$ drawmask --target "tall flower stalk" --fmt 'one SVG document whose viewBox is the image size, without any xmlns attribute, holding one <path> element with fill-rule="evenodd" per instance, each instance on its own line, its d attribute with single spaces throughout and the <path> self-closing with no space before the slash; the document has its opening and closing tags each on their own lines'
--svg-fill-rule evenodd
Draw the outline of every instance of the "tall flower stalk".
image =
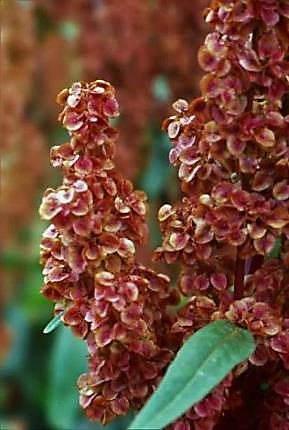
<svg viewBox="0 0 289 430">
<path fill-rule="evenodd" d="M 158 213 L 163 235 L 163 245 L 156 250 L 155 257 L 169 263 L 178 261 L 183 265 L 178 284 L 179 291 L 190 300 L 181 310 L 172 330 L 186 336 L 215 319 L 225 318 L 250 330 L 257 341 L 257 349 L 245 367 L 237 369 L 237 375 L 226 401 L 223 391 L 215 403 L 207 399 L 195 408 L 176 428 L 190 428 L 188 422 L 196 419 L 195 428 L 213 428 L 220 418 L 222 429 L 231 421 L 220 417 L 222 410 L 233 409 L 226 416 L 242 413 L 250 401 L 239 385 L 244 380 L 249 381 L 253 374 L 257 381 L 268 378 L 268 390 L 265 402 L 261 387 L 257 385 L 257 408 L 266 409 L 265 418 L 260 421 L 259 416 L 248 416 L 247 428 L 288 428 L 288 392 L 282 391 L 284 398 L 269 405 L 268 398 L 281 395 L 279 385 L 289 388 L 288 373 L 289 366 L 288 295 L 289 184 L 288 105 L 288 32 L 289 4 L 282 1 L 235 1 L 211 2 L 204 19 L 213 27 L 213 32 L 208 34 L 198 56 L 201 67 L 207 72 L 200 84 L 202 95 L 191 103 L 179 99 L 173 106 L 177 114 L 165 121 L 164 126 L 173 145 L 170 155 L 170 162 L 177 167 L 185 197 L 179 206 L 164 205 Z M 278 258 L 269 258 L 273 250 Z"/>
<path fill-rule="evenodd" d="M 88 342 L 90 372 L 79 377 L 80 402 L 89 417 L 107 423 L 116 416 L 126 414 L 130 407 L 139 408 L 152 391 L 172 355 L 171 351 L 165 347 L 171 320 L 166 311 L 167 305 L 175 303 L 175 295 L 168 287 L 168 278 L 138 264 L 135 255 L 137 244 L 146 242 L 147 228 L 144 218 L 146 213 L 146 195 L 141 191 L 135 191 L 130 181 L 123 179 L 116 170 L 113 161 L 117 131 L 109 125 L 109 120 L 118 115 L 118 106 L 112 85 L 100 80 L 88 84 L 76 82 L 71 88 L 60 93 L 57 100 L 64 108 L 58 119 L 70 133 L 70 142 L 51 148 L 51 161 L 53 166 L 61 168 L 63 175 L 63 184 L 55 190 L 47 189 L 40 207 L 41 217 L 52 222 L 44 233 L 41 245 L 41 261 L 44 267 L 44 285 L 42 292 L 48 298 L 56 302 L 55 313 L 63 312 L 62 321 L 71 327 L 74 333 Z"/>
<path fill-rule="evenodd" d="M 117 132 L 109 125 L 109 119 L 119 114 L 113 88 L 107 82 L 77 83 L 60 94 L 57 101 L 64 107 L 59 119 L 70 133 L 70 142 L 51 149 L 52 165 L 61 168 L 64 178 L 62 187 L 46 190 L 39 214 L 53 222 L 43 235 L 41 257 L 45 277 L 44 294 L 56 302 L 55 313 L 63 312 L 63 321 L 88 343 L 90 372 L 79 377 L 80 401 L 89 417 L 107 423 L 116 416 L 127 413 L 128 408 L 139 409 L 161 380 L 164 370 L 188 336 L 215 320 L 226 319 L 251 331 L 258 347 L 249 360 L 238 366 L 206 397 L 171 426 L 173 430 L 248 429 L 288 430 L 289 417 L 289 172 L 288 51 L 289 29 L 289 3 L 281 0 L 251 1 L 213 1 L 205 13 L 205 19 L 213 28 L 200 49 L 198 59 L 206 73 L 200 84 L 202 95 L 190 103 L 180 99 L 173 104 L 176 114 L 164 121 L 164 129 L 171 141 L 170 162 L 177 167 L 184 197 L 178 205 L 164 204 L 158 214 L 163 236 L 162 245 L 154 252 L 154 259 L 170 264 L 177 262 L 182 266 L 177 288 L 170 288 L 168 278 L 138 264 L 135 255 L 136 245 L 144 242 L 147 235 L 145 195 L 117 173 L 113 160 Z M 174 316 L 169 314 L 167 306 L 177 304 L 181 295 L 183 304 Z"/>
</svg>

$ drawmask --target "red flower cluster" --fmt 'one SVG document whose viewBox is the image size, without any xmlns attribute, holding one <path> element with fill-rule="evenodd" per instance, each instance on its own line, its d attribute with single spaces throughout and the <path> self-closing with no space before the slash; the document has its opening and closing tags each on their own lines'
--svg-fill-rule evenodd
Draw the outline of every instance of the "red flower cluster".
<svg viewBox="0 0 289 430">
<path fill-rule="evenodd" d="M 48 31 L 44 36 L 38 53 L 39 63 L 39 82 L 42 90 L 40 96 L 46 110 L 45 115 L 46 121 L 54 121 L 55 111 L 50 95 L 73 79 L 93 80 L 95 76 L 101 76 L 106 80 L 114 83 L 122 109 L 123 115 L 119 118 L 118 127 L 120 136 L 117 147 L 116 165 L 129 178 L 135 178 L 146 160 L 143 154 L 149 151 L 150 140 L 147 134 L 147 129 L 153 123 L 156 127 L 168 113 L 169 107 L 164 100 L 159 100 L 153 93 L 154 85 L 161 76 L 168 82 L 169 91 L 166 97 L 174 98 L 179 95 L 193 97 L 198 93 L 199 81 L 201 71 L 197 64 L 196 53 L 204 34 L 204 22 L 200 14 L 207 0 L 195 0 L 193 9 L 190 0 L 158 0 L 153 2 L 129 0 L 107 0 L 103 3 L 89 0 L 80 0 L 73 2 L 66 0 L 59 1 L 33 0 L 36 12 L 40 12 L 53 28 L 57 22 L 58 31 L 54 33 Z M 67 24 L 72 24 L 72 31 L 69 37 L 64 36 Z"/>
<path fill-rule="evenodd" d="M 61 168 L 64 177 L 62 185 L 56 189 L 47 189 L 40 207 L 41 217 L 52 222 L 43 235 L 41 246 L 41 259 L 45 284 L 42 291 L 45 296 L 56 302 L 56 313 L 64 311 L 62 319 L 76 335 L 87 340 L 90 372 L 79 377 L 80 401 L 89 417 L 106 423 L 118 415 L 127 414 L 129 407 L 139 408 L 151 393 L 172 356 L 171 351 L 166 346 L 171 319 L 166 311 L 167 305 L 175 303 L 177 297 L 168 287 L 168 278 L 138 264 L 135 255 L 135 245 L 146 241 L 147 227 L 144 219 L 146 212 L 146 194 L 134 190 L 132 184 L 117 173 L 113 160 L 117 132 L 109 125 L 109 119 L 118 115 L 118 104 L 114 95 L 114 89 L 107 82 L 99 80 L 88 84 L 79 82 L 58 95 L 58 102 L 64 107 L 59 118 L 70 134 L 70 142 L 51 148 L 51 161 L 53 166 Z"/>
<path fill-rule="evenodd" d="M 88 343 L 90 372 L 79 378 L 80 401 L 90 418 L 108 422 L 118 415 L 127 413 L 129 407 L 140 408 L 159 382 L 167 365 L 188 336 L 215 319 L 227 319 L 247 329 L 254 335 L 257 345 L 255 353 L 235 369 L 209 395 L 171 426 L 173 430 L 249 429 L 288 430 L 289 413 L 288 388 L 289 374 L 289 147 L 288 143 L 289 121 L 288 94 L 289 6 L 285 0 L 253 1 L 226 0 L 213 1 L 205 13 L 206 21 L 214 27 L 199 52 L 199 62 L 207 73 L 201 81 L 202 96 L 190 103 L 182 99 L 173 104 L 176 114 L 165 121 L 164 126 L 173 145 L 170 155 L 170 162 L 179 168 L 179 176 L 185 196 L 177 206 L 166 204 L 159 209 L 159 219 L 163 235 L 162 245 L 155 251 L 154 258 L 168 264 L 179 262 L 182 268 L 176 289 L 168 288 L 169 278 L 138 264 L 135 257 L 135 245 L 143 243 L 147 235 L 145 195 L 117 173 L 113 160 L 117 135 L 108 120 L 119 113 L 113 89 L 107 82 L 78 83 L 60 93 L 58 100 L 64 107 L 59 119 L 70 133 L 71 141 L 51 149 L 51 164 L 62 169 L 64 180 L 60 188 L 47 190 L 40 208 L 41 216 L 53 222 L 43 235 L 41 258 L 44 267 L 45 283 L 42 292 L 56 303 L 56 312 L 63 310 L 63 321 Z M 173 318 L 166 307 L 178 303 L 179 296 L 183 296 L 184 304 Z"/>
<path fill-rule="evenodd" d="M 178 173 L 186 196 L 176 208 L 166 204 L 158 211 L 163 235 L 163 244 L 155 251 L 155 259 L 161 259 L 168 263 L 177 261 L 183 264 L 178 286 L 181 293 L 191 299 L 180 311 L 172 330 L 187 336 L 214 319 L 225 318 L 250 330 L 257 340 L 257 349 L 242 372 L 234 372 L 234 378 L 239 381 L 252 371 L 252 366 L 261 366 L 260 375 L 268 367 L 275 367 L 275 372 L 268 381 L 274 380 L 278 373 L 282 387 L 288 385 L 289 331 L 288 287 L 289 283 L 289 168 L 289 147 L 287 138 L 289 130 L 289 112 L 287 102 L 289 88 L 288 73 L 289 5 L 283 1 L 216 1 L 206 10 L 205 18 L 214 28 L 199 51 L 199 63 L 207 73 L 201 80 L 202 96 L 190 103 L 179 99 L 173 106 L 177 114 L 165 121 L 164 126 L 173 145 L 170 155 L 170 162 L 179 168 Z M 269 403 L 261 398 L 259 409 L 266 410 L 270 429 L 287 429 L 289 412 L 287 395 L 283 390 L 275 408 L 268 409 Z M 200 420 L 193 428 L 212 429 L 220 419 L 212 412 L 211 421 L 199 414 Z M 238 414 L 246 400 L 243 393 L 238 392 L 239 406 L 232 414 Z M 174 425 L 174 429 L 188 428 L 186 418 Z M 269 253 L 279 246 L 279 259 L 270 259 Z M 263 428 L 257 415 L 255 423 L 241 428 Z M 274 397 L 277 391 L 269 381 L 269 395 Z M 229 407 L 228 400 L 222 403 L 223 414 Z"/>
</svg>

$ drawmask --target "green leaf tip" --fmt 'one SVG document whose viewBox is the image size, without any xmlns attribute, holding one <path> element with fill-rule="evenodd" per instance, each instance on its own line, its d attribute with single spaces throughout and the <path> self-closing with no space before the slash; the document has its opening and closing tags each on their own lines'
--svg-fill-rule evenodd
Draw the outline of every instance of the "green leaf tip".
<svg viewBox="0 0 289 430">
<path fill-rule="evenodd" d="M 268 254 L 268 258 L 274 258 L 276 259 L 280 257 L 281 250 L 282 244 L 280 237 L 279 239 L 278 237 L 275 241 L 274 247 L 273 247 L 272 251 Z"/>
<path fill-rule="evenodd" d="M 43 330 L 44 335 L 45 334 L 48 334 L 55 330 L 61 323 L 61 319 L 64 313 L 64 311 L 62 311 L 56 315 L 55 316 L 45 327 Z"/>
<path fill-rule="evenodd" d="M 213 390 L 236 365 L 248 358 L 255 351 L 255 341 L 250 332 L 234 325 L 226 320 L 219 320 L 211 323 L 194 333 L 184 344 L 169 367 L 160 385 L 129 427 L 130 430 L 142 430 L 161 429 L 172 423 Z"/>
</svg>

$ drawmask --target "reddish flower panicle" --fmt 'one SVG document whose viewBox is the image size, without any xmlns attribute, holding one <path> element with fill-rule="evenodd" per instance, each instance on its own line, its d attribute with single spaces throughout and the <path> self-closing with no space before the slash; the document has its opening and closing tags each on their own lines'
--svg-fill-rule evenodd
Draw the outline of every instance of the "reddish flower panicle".
<svg viewBox="0 0 289 430">
<path fill-rule="evenodd" d="M 45 192 L 40 208 L 40 216 L 52 223 L 44 232 L 41 244 L 41 261 L 43 265 L 44 283 L 42 291 L 45 296 L 56 302 L 55 312 L 64 311 L 62 319 L 65 324 L 69 325 L 76 335 L 87 340 L 89 351 L 89 372 L 79 378 L 80 402 L 90 418 L 106 423 L 118 415 L 125 415 L 130 407 L 139 408 L 155 387 L 166 365 L 172 357 L 172 352 L 165 347 L 171 319 L 165 309 L 175 299 L 168 287 L 169 278 L 139 265 L 135 259 L 136 245 L 145 242 L 147 234 L 145 219 L 146 209 L 146 197 L 143 192 L 134 190 L 132 184 L 117 173 L 113 161 L 117 131 L 109 125 L 109 119 L 118 115 L 118 106 L 113 87 L 105 81 L 98 80 L 89 84 L 77 81 L 69 90 L 65 89 L 58 95 L 57 100 L 63 107 L 59 119 L 69 132 L 71 142 L 51 148 L 51 163 L 63 171 L 63 184 L 55 190 L 50 188 Z"/>
<path fill-rule="evenodd" d="M 189 298 L 188 302 L 180 309 L 172 330 L 185 338 L 214 319 L 227 319 L 249 330 L 255 337 L 258 346 L 246 366 L 250 369 L 270 365 L 288 369 L 288 279 L 289 171 L 288 167 L 289 147 L 287 138 L 289 130 L 288 91 L 288 26 L 289 10 L 285 1 L 234 1 L 212 1 L 205 13 L 205 19 L 213 28 L 199 51 L 199 63 L 206 73 L 200 82 L 201 96 L 190 103 L 179 98 L 173 105 L 176 114 L 165 121 L 163 127 L 172 143 L 169 157 L 171 164 L 178 167 L 178 174 L 185 197 L 174 207 L 168 204 L 161 207 L 158 214 L 163 236 L 163 243 L 155 252 L 154 257 L 169 264 L 178 262 L 182 265 L 177 287 L 181 294 Z M 186 416 L 175 424 L 176 429 L 198 428 L 211 429 L 220 421 L 220 414 L 212 414 L 197 422 Z M 240 373 L 234 372 L 234 379 L 243 381 L 246 373 L 245 366 Z M 279 259 L 268 259 L 269 254 L 278 247 Z M 230 403 L 223 401 L 221 415 L 230 407 Z M 275 416 L 270 429 L 277 429 L 278 420 Z"/>
</svg>

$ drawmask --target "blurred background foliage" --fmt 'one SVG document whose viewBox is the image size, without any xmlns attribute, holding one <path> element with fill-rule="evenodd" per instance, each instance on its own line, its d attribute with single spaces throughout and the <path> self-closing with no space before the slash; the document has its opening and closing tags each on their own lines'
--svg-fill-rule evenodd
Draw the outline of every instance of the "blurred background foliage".
<svg viewBox="0 0 289 430">
<path fill-rule="evenodd" d="M 117 160 L 120 170 L 148 193 L 150 206 L 149 223 L 151 235 L 150 243 L 139 258 L 149 262 L 151 249 L 160 244 L 160 234 L 155 216 L 158 208 L 164 202 L 178 200 L 179 194 L 175 173 L 168 164 L 169 143 L 161 128 L 162 119 L 171 114 L 170 103 L 177 98 L 192 98 L 198 95 L 198 82 L 201 74 L 196 61 L 197 50 L 206 30 L 202 20 L 202 12 L 207 0 L 66 0 L 1 0 L 3 64 L 1 71 L 3 84 L 0 123 L 2 132 L 1 147 L 1 252 L 0 389 L 0 430 L 100 430 L 102 426 L 89 422 L 84 416 L 79 406 L 76 385 L 77 376 L 86 371 L 86 345 L 75 337 L 63 326 L 46 336 L 41 332 L 52 316 L 52 305 L 39 294 L 43 277 L 38 263 L 40 237 L 45 225 L 38 218 L 38 208 L 43 190 L 49 186 L 56 186 L 61 180 L 60 175 L 49 167 L 49 147 L 65 142 L 69 138 L 57 122 L 58 107 L 54 101 L 57 93 L 76 80 L 94 80 L 98 78 L 109 80 L 116 88 L 122 113 L 116 124 L 120 132 Z M 110 430 L 124 430 L 133 416 L 127 416 L 105 427 Z"/>
</svg>

